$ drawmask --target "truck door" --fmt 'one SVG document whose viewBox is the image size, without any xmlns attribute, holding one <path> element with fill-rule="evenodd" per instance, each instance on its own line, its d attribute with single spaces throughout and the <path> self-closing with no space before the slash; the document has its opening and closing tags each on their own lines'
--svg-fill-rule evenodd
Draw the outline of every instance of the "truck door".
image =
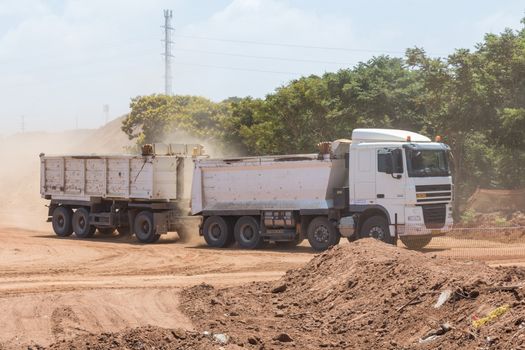
<svg viewBox="0 0 525 350">
<path fill-rule="evenodd" d="M 390 213 L 390 222 L 394 225 L 396 212 L 398 225 L 404 223 L 405 188 L 406 178 L 403 163 L 403 152 L 401 148 L 382 148 L 376 150 L 376 198 L 377 204 L 381 205 Z M 392 227 L 390 232 L 393 232 Z"/>
<path fill-rule="evenodd" d="M 350 159 L 350 174 L 351 174 L 349 183 L 351 188 L 350 199 L 350 204 L 358 205 L 374 204 L 376 191 L 374 173 L 375 175 L 375 156 L 373 148 L 358 148 Z"/>
</svg>

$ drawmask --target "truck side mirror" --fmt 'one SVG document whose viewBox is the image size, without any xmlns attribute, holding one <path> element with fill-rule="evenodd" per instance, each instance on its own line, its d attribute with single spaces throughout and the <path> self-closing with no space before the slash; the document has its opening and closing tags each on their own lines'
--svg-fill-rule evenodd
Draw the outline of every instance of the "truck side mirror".
<svg viewBox="0 0 525 350">
<path fill-rule="evenodd" d="M 403 173 L 403 165 L 402 150 L 397 148 L 393 149 L 390 153 L 390 166 L 387 172 L 387 173 L 392 175 L 393 178 L 397 179 L 401 179 L 402 175 L 400 174 L 394 176 L 393 174 L 396 173 Z"/>
</svg>

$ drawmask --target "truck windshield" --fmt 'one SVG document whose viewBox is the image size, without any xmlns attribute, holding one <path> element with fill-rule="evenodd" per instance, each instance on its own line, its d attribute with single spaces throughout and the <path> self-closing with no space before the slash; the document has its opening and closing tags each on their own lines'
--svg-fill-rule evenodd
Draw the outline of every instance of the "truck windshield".
<svg viewBox="0 0 525 350">
<path fill-rule="evenodd" d="M 423 177 L 446 176 L 450 176 L 450 172 L 448 162 L 447 151 L 443 150 L 435 150 L 407 149 L 406 153 L 408 174 L 411 177 Z"/>
</svg>

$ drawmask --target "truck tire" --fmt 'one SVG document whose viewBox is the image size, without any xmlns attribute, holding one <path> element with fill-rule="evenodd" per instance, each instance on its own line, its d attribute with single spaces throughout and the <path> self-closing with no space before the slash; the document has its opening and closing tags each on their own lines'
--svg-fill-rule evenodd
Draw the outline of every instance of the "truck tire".
<svg viewBox="0 0 525 350">
<path fill-rule="evenodd" d="M 338 244 L 340 240 L 340 235 L 338 231 L 334 225 L 330 222 L 328 218 L 323 216 L 318 216 L 312 220 L 308 226 L 307 233 L 307 237 L 310 244 L 313 249 L 317 251 L 322 251 L 327 249 L 330 247 Z"/>
<path fill-rule="evenodd" d="M 138 240 L 142 243 L 153 243 L 157 241 L 160 237 L 160 235 L 156 233 L 156 229 L 154 221 L 153 212 L 145 210 L 141 212 L 135 217 L 134 224 L 134 233 Z"/>
<path fill-rule="evenodd" d="M 209 216 L 204 222 L 203 229 L 202 229 L 204 238 L 207 244 L 212 247 L 218 248 L 222 248 L 227 246 L 231 244 L 233 240 L 233 236 L 231 231 L 231 225 L 228 224 L 225 219 L 219 216 Z"/>
<path fill-rule="evenodd" d="M 420 250 L 422 249 L 430 243 L 432 239 L 432 235 L 421 235 L 419 236 L 399 236 L 399 237 L 401 241 L 408 249 L 413 250 Z"/>
<path fill-rule="evenodd" d="M 256 249 L 261 247 L 264 242 L 263 238 L 260 234 L 260 228 L 259 223 L 254 217 L 248 216 L 241 216 L 237 221 L 235 225 L 234 231 L 235 239 L 240 247 L 247 249 Z"/>
<path fill-rule="evenodd" d="M 115 231 L 116 229 L 113 227 L 98 227 L 97 229 L 99 233 L 103 234 L 104 235 L 112 235 Z"/>
<path fill-rule="evenodd" d="M 395 244 L 395 238 L 390 235 L 389 227 L 386 217 L 377 215 L 368 218 L 364 223 L 361 228 L 360 233 L 360 238 L 371 237 L 389 244 Z"/>
<path fill-rule="evenodd" d="M 52 216 L 52 226 L 54 231 L 57 236 L 61 237 L 65 237 L 70 236 L 73 232 L 72 223 L 72 219 L 73 213 L 71 209 L 66 207 L 59 206 L 54 209 Z"/>
<path fill-rule="evenodd" d="M 76 210 L 73 215 L 72 220 L 72 224 L 73 230 L 78 238 L 89 238 L 93 236 L 96 230 L 95 226 L 89 224 L 89 210 L 85 208 L 81 207 Z"/>
</svg>

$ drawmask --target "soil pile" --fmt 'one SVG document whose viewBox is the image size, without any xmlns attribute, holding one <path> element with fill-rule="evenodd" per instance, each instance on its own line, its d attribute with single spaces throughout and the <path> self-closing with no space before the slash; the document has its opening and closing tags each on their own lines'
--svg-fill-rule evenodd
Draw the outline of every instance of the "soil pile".
<svg viewBox="0 0 525 350">
<path fill-rule="evenodd" d="M 498 211 L 512 212 L 517 211 L 525 211 L 525 189 L 509 190 L 499 190 L 477 189 L 467 202 L 467 209 L 471 209 L 477 211 L 477 212 L 490 213 Z"/>
<path fill-rule="evenodd" d="M 215 344 L 212 336 L 208 336 L 194 332 L 187 331 L 183 329 L 168 329 L 151 326 L 129 329 L 116 333 L 103 333 L 96 335 L 88 335 L 78 336 L 70 340 L 65 340 L 52 344 L 48 349 L 54 350 L 85 349 L 97 350 L 114 349 L 134 349 L 138 350 L 159 349 L 213 349 Z M 28 347 L 30 349 L 44 349 L 43 347 L 36 345 Z"/>
<path fill-rule="evenodd" d="M 372 240 L 361 240 L 348 245 L 339 245 L 315 257 L 302 268 L 289 271 L 278 281 L 221 289 L 205 284 L 186 289 L 182 294 L 181 308 L 200 330 L 228 334 L 230 343 L 247 348 L 287 348 L 292 347 L 304 349 L 334 348 L 401 349 L 468 349 L 473 348 L 507 349 L 525 346 L 525 269 L 516 267 L 492 268 L 477 262 L 463 262 L 431 256 L 394 247 Z"/>
<path fill-rule="evenodd" d="M 468 222 L 455 225 L 448 235 L 456 238 L 469 239 L 479 239 L 510 244 L 525 243 L 525 214 L 519 211 L 510 213 L 500 212 L 489 213 L 476 213 Z"/>
</svg>

